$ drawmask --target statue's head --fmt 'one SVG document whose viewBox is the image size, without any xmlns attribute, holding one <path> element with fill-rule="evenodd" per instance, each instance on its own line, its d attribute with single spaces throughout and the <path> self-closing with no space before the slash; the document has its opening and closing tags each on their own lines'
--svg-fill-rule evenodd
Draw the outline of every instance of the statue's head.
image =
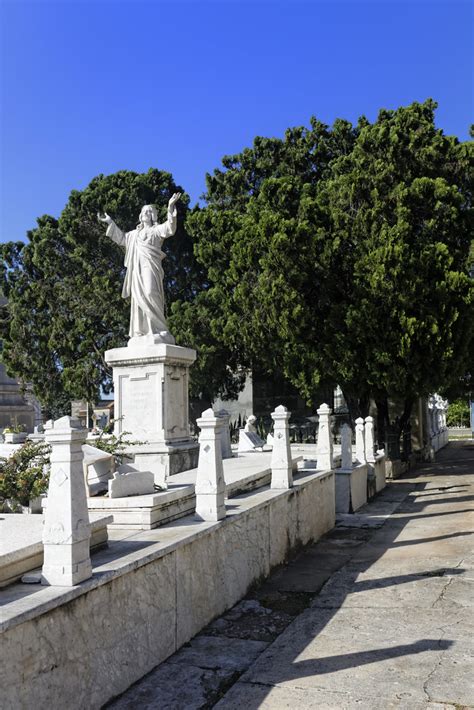
<svg viewBox="0 0 474 710">
<path fill-rule="evenodd" d="M 156 208 L 152 205 L 144 205 L 141 210 L 139 217 L 140 224 L 148 224 L 146 223 L 157 224 L 158 218 Z"/>
</svg>

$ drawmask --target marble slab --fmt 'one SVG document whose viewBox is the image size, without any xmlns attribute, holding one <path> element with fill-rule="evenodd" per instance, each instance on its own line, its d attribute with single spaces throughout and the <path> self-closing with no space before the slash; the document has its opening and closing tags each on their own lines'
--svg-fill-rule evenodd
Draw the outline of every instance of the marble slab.
<svg viewBox="0 0 474 710">
<path fill-rule="evenodd" d="M 88 499 L 89 512 L 108 514 L 113 514 L 114 521 L 111 527 L 118 529 L 151 529 L 195 512 L 195 494 L 194 490 L 197 472 L 196 468 L 173 475 L 166 491 L 147 495 L 131 496 L 125 498 L 92 497 Z M 254 452 L 223 460 L 224 476 L 226 487 L 225 496 L 229 498 L 248 492 L 269 484 L 271 480 L 271 452 Z M 294 472 L 304 459 L 302 453 L 292 453 L 292 464 Z"/>
</svg>

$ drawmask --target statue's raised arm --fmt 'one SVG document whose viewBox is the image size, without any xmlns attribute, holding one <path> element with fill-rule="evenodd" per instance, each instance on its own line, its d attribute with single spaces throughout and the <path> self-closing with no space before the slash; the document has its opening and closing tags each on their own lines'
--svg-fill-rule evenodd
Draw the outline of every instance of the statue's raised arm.
<svg viewBox="0 0 474 710">
<path fill-rule="evenodd" d="M 126 249 L 125 258 L 126 274 L 122 293 L 123 297 L 131 299 L 130 338 L 129 345 L 156 343 L 175 343 L 173 336 L 169 333 L 165 317 L 165 305 L 163 281 L 164 275 L 162 264 L 165 255 L 161 249 L 163 240 L 174 235 L 177 225 L 177 212 L 176 205 L 182 193 L 174 193 L 169 200 L 167 221 L 159 225 L 156 208 L 152 205 L 145 205 L 140 212 L 139 223 L 133 231 L 123 232 L 106 212 L 97 215 L 100 222 L 107 224 L 107 235 L 115 242 Z"/>
<path fill-rule="evenodd" d="M 97 213 L 97 218 L 98 216 L 99 221 L 109 224 L 113 221 L 111 217 L 105 212 L 103 214 L 99 213 Z"/>
</svg>

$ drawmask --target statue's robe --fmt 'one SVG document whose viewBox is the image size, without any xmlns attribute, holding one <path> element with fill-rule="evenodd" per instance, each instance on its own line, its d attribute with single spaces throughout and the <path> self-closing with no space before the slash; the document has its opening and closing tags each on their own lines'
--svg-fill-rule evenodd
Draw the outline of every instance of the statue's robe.
<svg viewBox="0 0 474 710">
<path fill-rule="evenodd" d="M 129 336 L 133 337 L 151 334 L 156 335 L 168 330 L 165 315 L 165 303 L 163 281 L 164 276 L 162 260 L 166 257 L 161 248 L 164 239 L 175 234 L 177 222 L 177 212 L 175 207 L 168 211 L 168 218 L 165 223 L 148 227 L 142 226 L 125 234 L 114 222 L 109 224 L 106 234 L 115 242 L 126 249 L 124 263 L 127 270 L 123 287 L 122 296 L 131 299 L 130 323 Z"/>
</svg>

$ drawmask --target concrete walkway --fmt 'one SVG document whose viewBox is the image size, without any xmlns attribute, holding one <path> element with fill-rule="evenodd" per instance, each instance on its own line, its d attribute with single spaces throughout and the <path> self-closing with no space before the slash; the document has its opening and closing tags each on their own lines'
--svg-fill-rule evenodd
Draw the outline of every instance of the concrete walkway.
<svg viewBox="0 0 474 710">
<path fill-rule="evenodd" d="M 275 571 L 270 579 L 110 705 L 114 710 L 193 710 L 216 707 L 222 710 L 287 709 L 386 710 L 390 708 L 442 710 L 474 707 L 474 575 L 473 522 L 474 443 L 458 441 L 439 453 L 437 463 L 425 465 L 391 484 L 371 503 L 355 515 L 339 517 L 337 527 L 316 544 L 305 549 L 288 565 Z"/>
</svg>

